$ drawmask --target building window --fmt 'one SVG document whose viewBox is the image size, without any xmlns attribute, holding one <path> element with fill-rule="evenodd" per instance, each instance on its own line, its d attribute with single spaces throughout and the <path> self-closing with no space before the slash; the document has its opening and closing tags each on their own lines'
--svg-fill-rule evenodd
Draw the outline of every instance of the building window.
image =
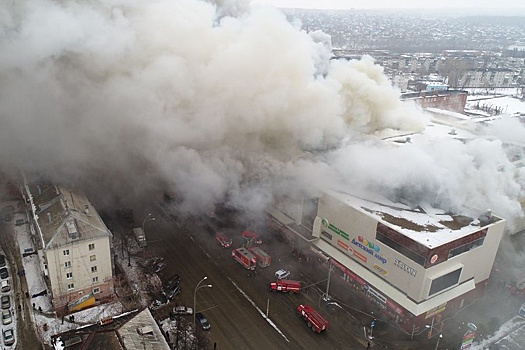
<svg viewBox="0 0 525 350">
<path fill-rule="evenodd" d="M 67 261 L 64 263 L 64 267 L 67 268 L 71 268 L 71 261 Z"/>
<path fill-rule="evenodd" d="M 473 249 L 483 245 L 484 241 L 484 237 L 482 237 L 473 242 L 464 245 L 453 249 L 449 252 L 449 256 L 448 257 L 449 259 L 453 257 L 469 251 Z"/>
<path fill-rule="evenodd" d="M 449 288 L 457 284 L 458 284 L 462 269 L 460 268 L 456 270 L 437 278 L 433 280 L 432 279 L 429 295 L 430 296 Z"/>
<path fill-rule="evenodd" d="M 68 290 L 73 290 L 74 288 L 74 284 L 72 283 L 67 285 Z"/>
<path fill-rule="evenodd" d="M 89 244 L 89 249 L 90 251 L 95 249 L 95 244 Z"/>
<path fill-rule="evenodd" d="M 327 232 L 323 230 L 321 230 L 321 237 L 324 238 L 330 242 L 332 241 L 332 235 Z"/>
<path fill-rule="evenodd" d="M 96 294 L 100 293 L 100 288 L 96 287 L 98 288 L 94 288 L 93 290 L 93 293 Z"/>
<path fill-rule="evenodd" d="M 91 268 L 91 272 L 97 272 L 97 266 L 92 266 Z"/>
<path fill-rule="evenodd" d="M 98 276 L 92 278 L 93 283 L 97 283 L 98 281 Z"/>
<path fill-rule="evenodd" d="M 90 261 L 96 261 L 96 255 L 91 255 L 90 257 Z"/>
<path fill-rule="evenodd" d="M 67 274 L 66 272 L 66 278 L 69 279 L 73 278 L 73 276 L 72 272 L 68 272 Z"/>
<path fill-rule="evenodd" d="M 380 242 L 386 245 L 401 254 L 420 265 L 425 266 L 426 259 L 418 254 L 412 251 L 382 234 L 376 231 L 376 239 Z"/>
<path fill-rule="evenodd" d="M 63 250 L 63 255 L 65 256 L 69 256 L 69 249 L 65 249 L 67 250 Z"/>
</svg>

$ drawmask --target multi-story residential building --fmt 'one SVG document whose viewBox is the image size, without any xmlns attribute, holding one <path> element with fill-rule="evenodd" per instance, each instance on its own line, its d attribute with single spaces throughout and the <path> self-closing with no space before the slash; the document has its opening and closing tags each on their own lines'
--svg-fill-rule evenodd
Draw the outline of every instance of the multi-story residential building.
<svg viewBox="0 0 525 350">
<path fill-rule="evenodd" d="M 463 87 L 483 87 L 487 88 L 510 87 L 514 86 L 517 83 L 518 73 L 511 69 L 507 68 L 478 68 L 474 69 L 467 69 L 465 73 L 460 77 L 459 85 Z"/>
<path fill-rule="evenodd" d="M 329 264 L 338 268 L 336 273 L 348 283 L 348 287 L 376 304 L 384 317 L 395 322 L 409 332 L 420 332 L 429 321 L 437 324 L 447 315 L 452 314 L 482 296 L 489 277 L 504 230 L 505 221 L 487 211 L 474 218 L 460 214 L 454 215 L 429 206 L 403 204 L 375 196 L 366 198 L 338 191 L 327 190 L 322 194 L 313 211 L 311 202 L 299 201 L 287 203 L 281 202 L 268 209 L 268 223 L 288 239 L 317 249 L 329 258 Z"/>
<path fill-rule="evenodd" d="M 63 315 L 93 305 L 109 301 L 113 298 L 114 292 L 113 282 L 114 268 L 112 257 L 112 235 L 95 209 L 86 197 L 58 185 L 41 185 L 35 186 L 27 184 L 24 187 L 26 200 L 31 204 L 32 224 L 35 243 L 38 247 L 39 255 L 43 262 L 43 272 L 47 278 L 52 295 L 53 304 L 58 315 Z"/>
</svg>

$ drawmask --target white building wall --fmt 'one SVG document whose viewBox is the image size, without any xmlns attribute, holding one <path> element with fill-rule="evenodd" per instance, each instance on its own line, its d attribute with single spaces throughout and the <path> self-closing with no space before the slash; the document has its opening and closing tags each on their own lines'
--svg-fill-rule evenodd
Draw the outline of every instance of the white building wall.
<svg viewBox="0 0 525 350">
<path fill-rule="evenodd" d="M 110 249 L 110 238 L 107 236 L 89 240 L 83 240 L 59 247 L 47 250 L 46 255 L 48 263 L 49 276 L 54 299 L 62 295 L 89 288 L 94 288 L 112 278 L 112 265 Z M 74 284 L 74 290 L 68 290 L 68 284 Z M 95 249 L 89 250 L 89 244 L 94 244 Z M 72 278 L 67 279 L 67 273 L 72 273 Z M 72 267 L 66 267 L 66 262 L 70 262 Z M 98 282 L 93 282 L 93 277 L 98 277 Z M 96 273 L 90 270 L 96 265 Z M 69 255 L 64 255 L 65 250 L 69 250 Z M 96 258 L 92 261 L 91 256 Z"/>
</svg>

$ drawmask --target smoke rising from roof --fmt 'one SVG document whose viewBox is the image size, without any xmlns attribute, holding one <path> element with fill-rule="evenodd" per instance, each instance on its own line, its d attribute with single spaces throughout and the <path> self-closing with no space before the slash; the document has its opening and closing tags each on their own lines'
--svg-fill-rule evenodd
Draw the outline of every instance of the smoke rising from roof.
<svg viewBox="0 0 525 350">
<path fill-rule="evenodd" d="M 290 24 L 279 11 L 267 8 L 251 8 L 243 1 L 148 0 L 74 1 L 29 0 L 24 2 L 5 1 L 0 4 L 0 160 L 5 169 L 21 169 L 30 174 L 39 174 L 52 180 L 103 193 L 111 193 L 130 202 L 146 194 L 168 189 L 179 194 L 187 210 L 207 208 L 227 197 L 234 206 L 256 211 L 272 200 L 273 193 L 304 191 L 316 187 L 372 188 L 386 193 L 401 188 L 409 189 L 415 197 L 434 200 L 455 209 L 466 203 L 481 208 L 491 207 L 499 215 L 518 215 L 517 197 L 520 187 L 514 176 L 514 169 L 497 141 L 477 141 L 467 144 L 456 141 L 430 142 L 422 147 L 387 148 L 378 138 L 390 134 L 423 130 L 429 118 L 412 106 L 399 101 L 399 93 L 370 57 L 356 61 L 330 61 L 330 39 L 321 32 L 308 33 Z"/>
</svg>

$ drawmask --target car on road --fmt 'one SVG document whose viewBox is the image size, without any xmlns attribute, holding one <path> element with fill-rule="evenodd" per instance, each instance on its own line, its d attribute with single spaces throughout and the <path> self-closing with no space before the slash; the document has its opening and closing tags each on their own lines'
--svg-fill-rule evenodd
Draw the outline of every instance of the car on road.
<svg viewBox="0 0 525 350">
<path fill-rule="evenodd" d="M 11 323 L 12 323 L 12 314 L 10 309 L 5 309 L 3 310 L 2 311 L 2 323 L 3 325 L 7 325 Z"/>
<path fill-rule="evenodd" d="M 15 341 L 13 329 L 8 329 L 3 331 L 3 337 L 4 345 L 8 346 L 13 345 Z"/>
<path fill-rule="evenodd" d="M 1 269 L 0 267 L 0 277 L 1 279 L 5 279 L 9 277 L 9 273 L 7 268 L 6 267 L 2 267 Z"/>
<path fill-rule="evenodd" d="M 11 290 L 10 284 L 8 279 L 4 280 L 3 279 L 0 283 L 0 288 L 1 292 L 7 292 Z"/>
<path fill-rule="evenodd" d="M 275 278 L 278 280 L 282 279 L 286 279 L 290 274 L 290 271 L 289 271 L 283 269 L 279 269 L 279 270 L 275 272 Z"/>
<path fill-rule="evenodd" d="M 193 309 L 189 307 L 183 306 L 177 306 L 173 308 L 173 314 L 177 316 L 180 315 L 192 315 L 193 313 Z"/>
<path fill-rule="evenodd" d="M 201 313 L 199 312 L 195 314 L 195 317 L 200 326 L 204 329 L 202 330 L 208 330 L 212 327 L 211 326 L 209 322 L 205 316 Z"/>
<path fill-rule="evenodd" d="M 10 300 L 10 296 L 8 295 L 2 295 L 0 299 L 1 303 L 1 308 L 4 309 L 9 309 L 11 307 Z"/>
<path fill-rule="evenodd" d="M 0 255 L 0 268 L 2 267 L 6 267 L 6 263 L 5 256 L 1 254 Z"/>
</svg>

